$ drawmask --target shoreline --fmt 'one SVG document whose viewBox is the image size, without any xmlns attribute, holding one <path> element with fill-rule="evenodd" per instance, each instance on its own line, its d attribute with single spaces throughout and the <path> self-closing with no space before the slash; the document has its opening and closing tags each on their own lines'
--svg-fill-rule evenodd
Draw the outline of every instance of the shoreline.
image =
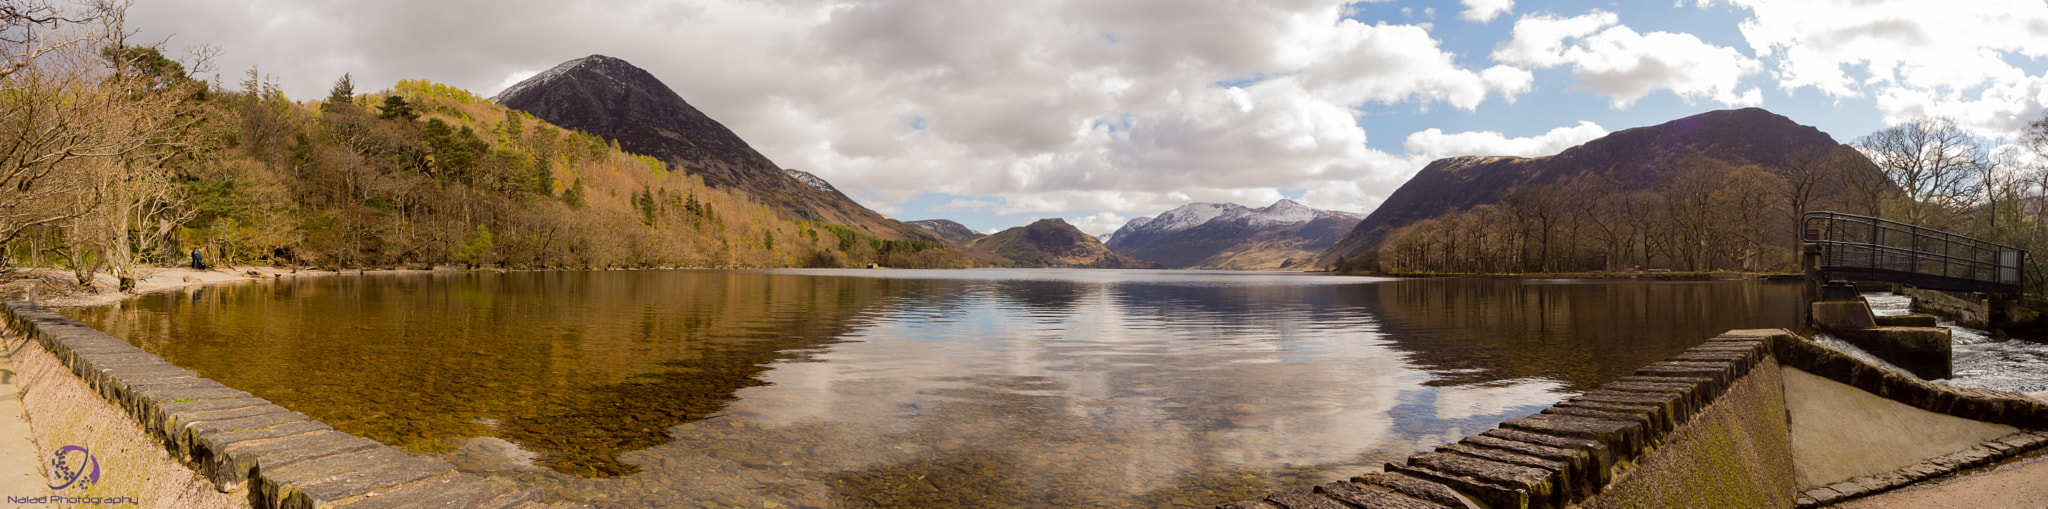
<svg viewBox="0 0 2048 509">
<path fill-rule="evenodd" d="M 299 269 L 264 266 L 221 266 L 203 270 L 181 267 L 153 267 L 138 270 L 134 288 L 127 292 L 117 291 L 118 281 L 105 271 L 95 275 L 94 284 L 89 288 L 78 284 L 72 272 L 63 269 L 43 268 L 18 268 L 6 274 L 8 280 L 35 279 L 42 281 L 38 303 L 49 308 L 86 307 L 105 306 L 148 294 L 200 286 L 290 277 L 311 277 L 340 275 L 346 271 Z M 425 272 L 429 271 L 407 270 L 382 272 Z"/>
<path fill-rule="evenodd" d="M 1531 280 L 1560 279 L 1675 281 L 1734 281 L 1749 280 L 1772 281 L 1795 281 L 1803 279 L 1805 275 L 1798 273 L 1764 272 L 1690 272 L 1670 271 L 1666 272 L 1570 272 L 1548 273 L 1377 273 L 1355 272 L 1327 272 L 1333 275 L 1342 275 L 1428 279 L 1433 278 L 1512 279 Z"/>
</svg>

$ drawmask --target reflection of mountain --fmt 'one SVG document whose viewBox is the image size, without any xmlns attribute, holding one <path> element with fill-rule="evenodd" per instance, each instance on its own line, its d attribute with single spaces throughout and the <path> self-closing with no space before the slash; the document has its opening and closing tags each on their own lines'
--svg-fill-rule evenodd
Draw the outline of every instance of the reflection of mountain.
<svg viewBox="0 0 2048 509">
<path fill-rule="evenodd" d="M 669 442 L 667 428 L 716 414 L 743 388 L 757 385 L 771 362 L 805 356 L 860 325 L 853 317 L 883 304 L 882 296 L 915 291 L 933 281 L 789 276 L 697 271 L 474 274 L 314 279 L 205 289 L 197 298 L 169 293 L 146 296 L 130 304 L 135 310 L 89 309 L 72 313 L 80 320 L 137 343 L 169 361 L 356 434 L 417 451 L 445 450 L 449 439 L 478 435 L 503 437 L 543 454 L 542 461 L 557 470 L 587 476 L 619 475 L 636 469 L 616 461 L 617 454 Z"/>
<path fill-rule="evenodd" d="M 1091 294 L 1097 285 L 1065 281 L 997 281 L 995 285 L 996 294 L 1006 303 L 1040 311 L 1053 312 L 1066 312 L 1071 310 L 1077 302 Z"/>
<path fill-rule="evenodd" d="M 1585 390 L 1628 374 L 1643 365 L 1669 357 L 1730 329 L 1799 327 L 1800 296 L 1797 285 L 1759 282 L 1669 283 L 1554 283 L 1500 279 L 1414 279 L 1381 283 L 1365 295 L 1363 304 L 1379 311 L 1383 336 L 1410 353 L 1409 362 L 1439 373 L 1434 385 L 1463 385 L 1524 378 L 1555 378 L 1576 390 Z"/>
</svg>

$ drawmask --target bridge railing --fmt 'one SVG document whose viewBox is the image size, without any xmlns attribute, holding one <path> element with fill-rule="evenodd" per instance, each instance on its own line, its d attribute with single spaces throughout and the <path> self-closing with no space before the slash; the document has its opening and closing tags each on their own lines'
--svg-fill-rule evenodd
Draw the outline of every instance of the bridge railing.
<svg viewBox="0 0 2048 509">
<path fill-rule="evenodd" d="M 1924 288 L 1964 291 L 2017 292 L 2022 288 L 2026 252 L 2017 248 L 1942 231 L 1876 218 L 1832 212 L 1808 212 L 1801 218 L 1805 242 L 1822 246 L 1818 270 L 1828 276 L 1866 279 L 1910 284 Z"/>
</svg>

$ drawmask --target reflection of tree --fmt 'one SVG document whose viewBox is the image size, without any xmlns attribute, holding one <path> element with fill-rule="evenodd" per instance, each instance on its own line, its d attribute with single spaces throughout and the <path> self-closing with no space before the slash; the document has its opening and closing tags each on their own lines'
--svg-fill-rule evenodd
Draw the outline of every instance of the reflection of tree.
<svg viewBox="0 0 2048 509">
<path fill-rule="evenodd" d="M 1465 279 L 1417 279 L 1380 283 L 1368 298 L 1383 320 L 1382 336 L 1411 354 L 1408 362 L 1439 373 L 1432 385 L 1464 385 L 1531 377 L 1556 378 L 1577 390 L 1586 390 L 1632 372 L 1642 365 L 1672 356 L 1714 335 L 1737 328 L 1797 327 L 1799 294 L 1796 285 L 1757 282 L 1530 284 L 1517 280 Z"/>
<path fill-rule="evenodd" d="M 163 293 L 138 299 L 129 310 L 88 309 L 72 312 L 80 320 L 142 346 L 173 363 L 359 435 L 418 451 L 446 451 L 452 438 L 495 434 L 542 453 L 544 462 L 561 471 L 588 476 L 621 475 L 635 469 L 616 460 L 617 454 L 667 442 L 667 428 L 714 414 L 777 361 L 801 357 L 859 326 L 852 318 L 901 294 L 936 284 L 932 281 L 675 271 L 636 272 L 467 274 L 390 277 L 340 277 L 223 287 L 197 298 Z"/>
</svg>

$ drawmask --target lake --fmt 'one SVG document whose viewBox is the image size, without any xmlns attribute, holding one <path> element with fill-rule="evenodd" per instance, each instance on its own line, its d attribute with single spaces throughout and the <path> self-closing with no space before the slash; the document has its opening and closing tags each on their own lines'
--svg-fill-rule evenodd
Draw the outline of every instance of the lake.
<svg viewBox="0 0 2048 509">
<path fill-rule="evenodd" d="M 547 489 L 550 498 L 617 507 L 1202 507 L 1354 475 L 1529 413 L 1679 352 L 1728 329 L 1797 327 L 1803 303 L 1797 283 L 1368 278 L 1307 273 L 1016 269 L 918 271 L 853 269 L 419 273 L 286 279 L 146 295 L 114 306 L 63 310 L 68 315 L 211 378 L 362 436 L 449 460 L 465 471 Z"/>
</svg>

